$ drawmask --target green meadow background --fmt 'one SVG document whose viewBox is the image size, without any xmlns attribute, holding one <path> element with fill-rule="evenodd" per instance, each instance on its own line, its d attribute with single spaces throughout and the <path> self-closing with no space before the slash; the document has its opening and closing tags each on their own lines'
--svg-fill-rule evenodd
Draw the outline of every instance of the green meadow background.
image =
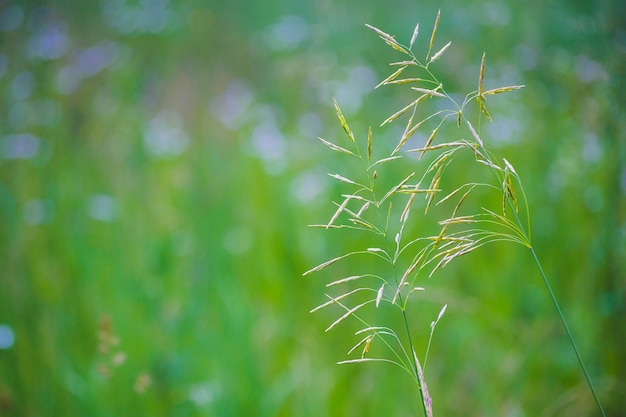
<svg viewBox="0 0 626 417">
<path fill-rule="evenodd" d="M 350 262 L 303 278 L 302 273 L 323 261 L 365 244 L 358 236 L 307 228 L 307 224 L 327 223 L 344 188 L 325 173 L 349 174 L 341 158 L 318 142 L 317 136 L 342 144 L 345 139 L 331 103 L 336 97 L 359 141 L 373 125 L 376 144 L 398 143 L 398 126 L 378 127 L 384 119 L 408 102 L 405 88 L 373 88 L 390 73 L 389 62 L 402 59 L 363 24 L 373 24 L 407 44 L 416 22 L 422 23 L 417 48 L 426 48 L 438 7 L 442 13 L 435 50 L 451 39 L 452 45 L 433 67 L 459 97 L 476 88 L 482 52 L 487 52 L 486 88 L 525 83 L 525 89 L 489 99 L 493 122 L 482 127 L 487 147 L 512 162 L 523 179 L 531 210 L 534 242 L 609 416 L 626 416 L 626 112 L 626 9 L 620 1 L 332 1 L 102 0 L 97 2 L 0 0 L 0 416 L 420 416 L 419 396 L 412 381 L 399 369 L 381 364 L 335 366 L 355 342 L 355 323 L 348 322 L 324 334 L 339 310 L 309 314 L 309 310 L 324 301 L 325 283 L 351 272 Z M 410 309 L 419 352 L 423 355 L 431 323 L 444 303 L 449 306 L 436 331 L 425 376 L 437 416 L 592 416 L 599 415 L 548 295 L 527 251 L 513 245 L 495 244 L 463 257 L 420 285 L 428 289 Z M 470 178 L 476 163 L 461 163 L 445 174 L 453 178 Z"/>
</svg>

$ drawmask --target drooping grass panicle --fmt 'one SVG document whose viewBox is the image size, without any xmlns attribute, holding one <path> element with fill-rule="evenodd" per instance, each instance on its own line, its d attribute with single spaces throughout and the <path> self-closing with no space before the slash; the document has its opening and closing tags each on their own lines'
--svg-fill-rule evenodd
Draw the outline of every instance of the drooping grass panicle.
<svg viewBox="0 0 626 417">
<path fill-rule="evenodd" d="M 405 88 L 414 94 L 410 101 L 384 119 L 379 126 L 383 128 L 408 114 L 408 120 L 392 151 L 379 155 L 371 126 L 367 131 L 367 138 L 362 145 L 351 129 L 337 101 L 332 101 L 340 124 L 349 141 L 347 146 L 319 138 L 325 146 L 342 157 L 361 159 L 364 172 L 360 174 L 337 172 L 328 175 L 350 191 L 343 192 L 327 224 L 313 225 L 326 229 L 345 229 L 375 239 L 377 243 L 344 253 L 309 269 L 304 275 L 323 270 L 339 262 L 348 262 L 357 255 L 375 257 L 378 270 L 335 277 L 326 285 L 330 291 L 342 289 L 338 295 L 325 294 L 328 300 L 310 311 L 314 312 L 337 304 L 343 311 L 327 328 L 327 332 L 351 318 L 365 326 L 355 334 L 360 338 L 348 352 L 348 356 L 359 353 L 359 357 L 342 360 L 340 364 L 371 363 L 391 363 L 405 370 L 417 384 L 424 416 L 432 417 L 432 399 L 429 394 L 424 373 L 435 328 L 444 315 L 448 304 L 442 307 L 437 318 L 430 323 L 430 331 L 423 363 L 415 349 L 412 317 L 406 312 L 413 293 L 426 291 L 419 280 L 432 277 L 451 262 L 486 245 L 502 242 L 517 243 L 529 249 L 567 332 L 582 369 L 600 410 L 604 413 L 570 331 L 531 243 L 529 207 L 520 176 L 509 160 L 496 158 L 489 150 L 481 132 L 481 117 L 493 120 L 486 103 L 488 97 L 521 89 L 523 84 L 485 90 L 486 52 L 481 57 L 477 89 L 466 94 L 459 104 L 429 66 L 436 61 L 445 62 L 445 52 L 452 48 L 451 40 L 438 49 L 433 49 L 438 31 L 441 14 L 438 10 L 423 62 L 412 51 L 419 35 L 420 24 L 415 25 L 408 45 L 401 44 L 394 35 L 367 24 L 386 44 L 403 56 L 390 64 L 394 70 L 375 87 Z M 447 170 L 462 154 L 468 152 L 474 157 L 476 170 L 490 171 L 492 180 L 468 180 L 454 186 L 442 180 Z M 439 232 L 432 235 L 405 235 L 418 195 L 424 195 L 423 216 L 434 216 L 433 225 Z M 363 317 L 380 317 L 375 313 L 387 303 L 400 313 L 404 327 L 404 337 L 400 338 L 391 327 L 379 324 L 373 325 Z M 410 168 L 391 186 L 377 180 L 379 173 L 400 165 Z M 500 195 L 501 207 L 487 206 L 479 202 L 484 193 Z M 427 139 L 419 147 L 406 146 L 418 131 Z M 466 107 L 475 100 L 478 106 L 477 119 L 471 118 Z M 437 111 L 427 105 L 437 99 Z M 419 152 L 418 158 L 404 157 Z M 394 205 L 403 209 L 399 212 L 392 210 Z M 372 345 L 377 354 L 372 356 Z"/>
</svg>

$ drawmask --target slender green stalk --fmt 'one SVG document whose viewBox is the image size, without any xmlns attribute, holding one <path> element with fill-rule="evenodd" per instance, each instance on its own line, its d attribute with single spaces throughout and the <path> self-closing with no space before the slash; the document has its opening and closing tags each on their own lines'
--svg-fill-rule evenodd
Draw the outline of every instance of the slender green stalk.
<svg viewBox="0 0 626 417">
<path fill-rule="evenodd" d="M 598 408 L 600 411 L 602 416 L 606 417 L 606 415 L 593 383 L 587 370 L 584 361 L 562 311 L 559 303 L 554 293 L 537 255 L 530 241 L 529 235 L 530 231 L 526 231 L 517 212 L 514 208 L 511 199 L 507 198 L 509 206 L 519 227 L 527 241 L 527 246 L 530 251 L 544 283 L 569 339 L 571 345 L 574 351 L 587 383 L 591 391 Z M 493 173 L 497 176 L 494 170 L 492 169 Z"/>
<path fill-rule="evenodd" d="M 533 247 L 531 245 L 529 248 L 535 262 L 554 305 L 557 311 L 563 326 L 565 329 L 571 344 L 576 355 L 580 366 L 583 372 L 590 389 L 593 395 L 595 401 L 603 417 L 607 417 L 598 396 L 594 386 L 575 341 L 558 302 L 540 262 Z"/>
<path fill-rule="evenodd" d="M 419 376 L 419 372 L 417 363 L 413 359 L 412 364 L 412 369 L 414 373 L 415 378 L 418 383 L 420 398 L 423 412 L 425 417 L 428 416 L 425 399 L 423 386 L 422 385 L 422 380 Z M 401 308 L 403 320 L 411 353 L 416 352 L 414 347 L 408 319 L 404 305 L 402 294 L 399 294 L 399 305 L 404 307 Z M 396 281 L 396 286 L 398 282 L 395 265 L 395 261 L 391 264 L 393 272 L 393 275 Z M 389 242 L 387 236 L 387 231 L 385 228 L 385 233 L 384 237 L 388 248 L 389 246 Z"/>
<path fill-rule="evenodd" d="M 428 415 L 427 413 L 423 387 L 419 375 L 417 364 L 413 360 L 413 368 L 416 377 L 419 383 L 418 384 L 422 408 L 425 417 Z M 411 335 L 407 317 L 405 309 L 402 309 L 402 314 L 404 322 L 410 349 L 413 354 L 415 352 Z"/>
<path fill-rule="evenodd" d="M 411 354 L 415 352 L 411 333 L 405 306 L 402 294 L 399 294 L 399 305 L 401 306 L 402 316 L 406 332 Z M 412 362 L 412 369 L 415 378 L 418 383 L 418 385 L 422 408 L 425 417 L 429 416 L 428 415 L 426 407 L 424 392 L 419 374 L 418 366 L 414 359 Z M 383 235 L 388 251 L 391 253 L 387 227 L 383 226 L 387 224 L 383 220 L 380 211 L 380 207 L 378 207 L 377 211 L 381 229 L 385 231 Z M 374 201 L 378 201 L 374 189 L 374 178 L 371 177 L 367 168 L 366 171 L 370 184 Z M 395 258 L 391 261 L 391 265 L 394 279 L 397 287 L 399 284 L 396 269 Z"/>
</svg>

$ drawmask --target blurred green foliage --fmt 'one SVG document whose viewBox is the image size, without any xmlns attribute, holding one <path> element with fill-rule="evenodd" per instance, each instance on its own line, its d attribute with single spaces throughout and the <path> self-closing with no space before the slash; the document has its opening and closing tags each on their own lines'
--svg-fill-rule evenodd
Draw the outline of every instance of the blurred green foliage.
<svg viewBox="0 0 626 417">
<path fill-rule="evenodd" d="M 331 105 L 336 96 L 358 137 L 372 124 L 378 142 L 396 144 L 397 130 L 375 127 L 407 100 L 403 89 L 373 90 L 397 56 L 362 25 L 367 22 L 408 41 L 417 20 L 428 34 L 438 8 L 442 10 L 438 40 L 454 42 L 436 67 L 450 89 L 463 94 L 476 88 L 481 53 L 487 52 L 486 88 L 525 83 L 527 89 L 493 99 L 490 109 L 494 122 L 485 128 L 493 150 L 510 159 L 523 179 L 530 202 L 535 243 L 610 416 L 625 415 L 626 159 L 626 11 L 620 1 L 401 1 L 233 1 L 103 0 L 99 2 L 0 0 L 0 415 L 300 416 L 419 415 L 419 396 L 402 372 L 387 366 L 335 366 L 354 341 L 350 325 L 323 334 L 333 315 L 307 313 L 324 299 L 324 276 L 300 277 L 304 271 L 360 242 L 333 238 L 305 224 L 326 222 L 342 189 L 324 174 L 345 169 L 315 138 L 340 140 L 342 133 Z M 450 305 L 437 330 L 426 375 L 436 415 L 595 416 L 593 401 L 531 259 L 521 248 L 495 244 L 450 266 L 431 282 L 424 303 L 413 308 L 425 318 L 415 332 L 427 338 L 429 323 L 444 302 Z"/>
</svg>

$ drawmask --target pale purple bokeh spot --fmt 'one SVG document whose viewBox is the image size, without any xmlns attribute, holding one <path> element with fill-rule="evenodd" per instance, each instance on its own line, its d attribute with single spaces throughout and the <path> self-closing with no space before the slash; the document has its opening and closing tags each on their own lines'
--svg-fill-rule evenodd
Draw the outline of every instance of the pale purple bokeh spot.
<svg viewBox="0 0 626 417">
<path fill-rule="evenodd" d="M 28 133 L 19 133 L 17 134 L 11 134 L 4 137 L 1 142 L 2 148 L 2 158 L 12 160 L 21 159 L 30 159 L 36 156 L 40 147 L 40 139 L 35 135 Z"/>
</svg>

